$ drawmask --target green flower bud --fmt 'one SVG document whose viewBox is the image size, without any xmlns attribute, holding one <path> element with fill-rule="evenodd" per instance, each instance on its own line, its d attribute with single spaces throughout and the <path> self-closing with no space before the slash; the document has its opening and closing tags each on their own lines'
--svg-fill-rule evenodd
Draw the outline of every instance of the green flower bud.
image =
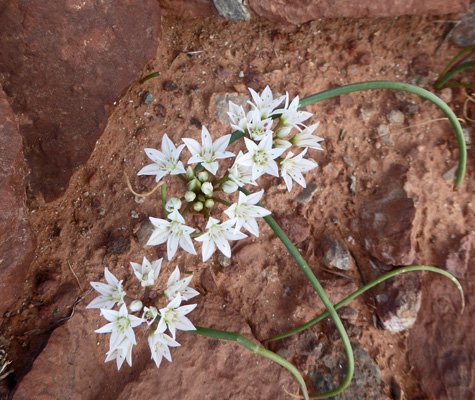
<svg viewBox="0 0 475 400">
<path fill-rule="evenodd" d="M 207 171 L 202 171 L 198 174 L 198 178 L 201 182 L 205 182 L 209 179 L 209 175 Z"/>
<path fill-rule="evenodd" d="M 190 181 L 194 179 L 195 177 L 194 171 L 192 167 L 190 165 L 187 169 L 186 174 L 186 178 Z"/>
<path fill-rule="evenodd" d="M 190 191 L 196 191 L 200 190 L 201 186 L 201 182 L 198 179 L 194 178 L 194 179 L 190 181 L 187 185 L 187 190 Z"/>
<path fill-rule="evenodd" d="M 198 212 L 202 210 L 203 208 L 203 203 L 201 202 L 195 202 L 193 205 L 194 210 Z"/>
<path fill-rule="evenodd" d="M 205 196 L 201 194 L 198 195 L 198 200 L 202 202 L 205 202 L 206 200 Z"/>
<path fill-rule="evenodd" d="M 205 203 L 205 207 L 206 207 L 211 209 L 214 205 L 215 204 L 213 200 L 211 199 L 207 199 Z"/>
</svg>

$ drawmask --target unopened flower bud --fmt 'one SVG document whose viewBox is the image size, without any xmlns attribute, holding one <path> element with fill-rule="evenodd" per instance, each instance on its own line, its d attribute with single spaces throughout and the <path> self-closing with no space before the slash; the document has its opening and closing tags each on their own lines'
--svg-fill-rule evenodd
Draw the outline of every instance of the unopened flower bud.
<svg viewBox="0 0 475 400">
<path fill-rule="evenodd" d="M 276 131 L 276 135 L 278 139 L 282 139 L 288 136 L 291 130 L 292 130 L 292 126 L 282 126 Z"/>
<path fill-rule="evenodd" d="M 176 197 L 171 197 L 167 202 L 165 206 L 165 209 L 169 212 L 171 212 L 176 209 L 179 210 L 181 207 L 181 201 L 180 199 Z"/>
<path fill-rule="evenodd" d="M 201 187 L 201 191 L 207 196 L 211 196 L 213 193 L 213 186 L 211 182 L 204 182 Z"/>
<path fill-rule="evenodd" d="M 207 171 L 202 171 L 198 174 L 198 178 L 201 182 L 205 182 L 209 179 L 209 175 Z"/>
<path fill-rule="evenodd" d="M 195 200 L 196 196 L 196 193 L 191 191 L 187 191 L 184 197 L 187 202 L 191 202 Z"/>
<path fill-rule="evenodd" d="M 129 307 L 132 312 L 137 312 L 141 310 L 143 306 L 142 302 L 139 300 L 133 300 Z"/>
<path fill-rule="evenodd" d="M 208 208 L 212 208 L 214 205 L 215 204 L 213 200 L 211 199 L 207 199 L 205 203 L 205 207 Z"/>
<path fill-rule="evenodd" d="M 203 203 L 201 202 L 195 202 L 193 205 L 194 210 L 198 212 L 202 210 L 203 208 Z"/>
<path fill-rule="evenodd" d="M 204 194 L 199 194 L 198 196 L 198 200 L 202 202 L 205 202 L 206 200 L 205 196 L 202 195 Z"/>
<path fill-rule="evenodd" d="M 198 191 L 201 187 L 201 182 L 197 179 L 196 178 L 192 180 L 187 184 L 187 190 L 190 191 Z"/>
<path fill-rule="evenodd" d="M 186 178 L 190 181 L 194 179 L 195 177 L 194 171 L 192 167 L 190 165 L 187 169 L 186 174 Z"/>
<path fill-rule="evenodd" d="M 225 193 L 229 194 L 233 193 L 238 189 L 238 185 L 235 182 L 231 181 L 227 181 L 222 184 L 222 188 Z"/>
</svg>

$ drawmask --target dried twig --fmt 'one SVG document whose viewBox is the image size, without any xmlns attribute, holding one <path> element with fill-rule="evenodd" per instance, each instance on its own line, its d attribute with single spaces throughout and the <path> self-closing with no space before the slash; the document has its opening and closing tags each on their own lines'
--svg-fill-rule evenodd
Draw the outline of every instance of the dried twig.
<svg viewBox="0 0 475 400">
<path fill-rule="evenodd" d="M 124 171 L 124 175 L 126 179 L 127 185 L 129 189 L 135 196 L 142 197 L 144 198 L 149 196 L 155 192 L 164 182 L 163 181 L 158 183 L 156 187 L 149 192 L 142 194 L 140 194 L 134 191 L 132 187 L 129 179 L 126 173 Z"/>
<path fill-rule="evenodd" d="M 74 271 L 69 261 L 69 259 L 67 262 L 70 269 L 76 280 L 81 291 L 82 292 L 83 290 L 82 286 L 78 278 L 78 277 Z"/>
</svg>

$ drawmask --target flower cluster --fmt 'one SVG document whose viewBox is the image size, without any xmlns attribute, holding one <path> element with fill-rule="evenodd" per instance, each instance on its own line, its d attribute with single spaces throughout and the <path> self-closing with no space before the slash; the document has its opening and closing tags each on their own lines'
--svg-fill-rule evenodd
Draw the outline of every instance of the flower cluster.
<svg viewBox="0 0 475 400">
<path fill-rule="evenodd" d="M 171 361 L 170 347 L 181 346 L 176 340 L 176 330 L 190 331 L 196 329 L 186 315 L 195 308 L 197 304 L 181 306 L 181 303 L 199 295 L 197 291 L 189 287 L 192 276 L 180 280 L 180 273 L 178 265 L 168 279 L 166 290 L 161 294 L 150 295 L 160 272 L 162 259 L 150 263 L 144 256 L 142 264 L 130 262 L 136 277 L 145 289 L 141 300 L 131 300 L 128 308 L 125 302 L 127 296 L 120 281 L 105 267 L 105 275 L 107 283 L 91 282 L 92 287 L 101 294 L 89 304 L 86 308 L 100 308 L 101 314 L 109 323 L 94 332 L 99 333 L 110 333 L 109 349 L 105 362 L 116 360 L 119 371 L 125 359 L 131 367 L 132 363 L 132 348 L 137 343 L 134 329 L 145 323 L 151 331 L 148 337 L 148 341 L 153 359 L 158 369 L 163 358 Z M 169 302 L 165 307 L 158 309 L 156 299 L 164 298 Z M 113 309 L 116 304 L 121 306 L 118 311 Z M 165 333 L 168 328 L 171 336 Z M 142 314 L 141 316 L 133 315 L 132 313 Z"/>
<path fill-rule="evenodd" d="M 202 243 L 202 260 L 207 261 L 217 248 L 229 258 L 231 254 L 229 241 L 239 240 L 248 236 L 240 231 L 243 228 L 253 235 L 259 236 L 259 230 L 256 218 L 268 216 L 270 212 L 258 204 L 264 191 L 248 195 L 241 192 L 237 203 L 229 203 L 218 196 L 220 191 L 230 195 L 246 184 L 257 185 L 257 180 L 266 173 L 278 177 L 280 173 L 290 192 L 294 181 L 306 188 L 306 182 L 302 174 L 318 166 L 315 162 L 305 158 L 308 148 L 323 150 L 319 143 L 324 139 L 312 134 L 318 128 L 318 123 L 307 127 L 303 123 L 311 117 L 311 113 L 298 110 L 299 98 L 297 97 L 289 103 L 289 94 L 275 98 L 268 86 L 261 95 L 249 88 L 254 102 L 249 102 L 252 108 L 246 115 L 243 107 L 230 102 L 229 113 L 232 128 L 245 133 L 245 145 L 247 152 L 239 152 L 232 166 L 222 177 L 218 178 L 219 160 L 236 157 L 234 153 L 227 151 L 232 135 L 225 135 L 213 142 L 209 131 L 203 126 L 201 136 L 201 143 L 189 138 L 183 138 L 184 144 L 176 147 L 166 135 L 163 136 L 161 151 L 153 149 L 145 149 L 146 154 L 154 162 L 140 170 L 137 175 L 154 175 L 158 183 L 165 175 L 177 175 L 183 180 L 186 190 L 180 198 L 174 197 L 168 200 L 165 206 L 167 219 L 149 218 L 155 228 L 146 245 L 167 244 L 167 256 L 170 261 L 179 247 L 192 254 L 197 254 L 192 239 Z M 185 218 L 188 213 L 202 215 L 207 223 L 203 232 L 195 232 L 195 228 L 186 225 Z M 225 204 L 229 208 L 223 212 L 231 219 L 223 222 L 211 216 L 211 212 L 216 203 Z M 187 171 L 179 159 L 185 145 L 191 155 L 188 161 Z M 299 154 L 295 154 L 289 149 L 293 147 L 303 149 Z M 284 107 L 279 108 L 285 100 Z"/>
</svg>

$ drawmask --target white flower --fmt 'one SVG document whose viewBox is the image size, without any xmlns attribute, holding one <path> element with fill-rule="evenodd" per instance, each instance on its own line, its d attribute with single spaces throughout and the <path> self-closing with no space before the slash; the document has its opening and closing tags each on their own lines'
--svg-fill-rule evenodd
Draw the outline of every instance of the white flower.
<svg viewBox="0 0 475 400">
<path fill-rule="evenodd" d="M 308 127 L 302 131 L 296 134 L 290 141 L 293 145 L 300 147 L 307 147 L 318 150 L 324 150 L 319 143 L 325 139 L 311 134 L 317 129 L 320 123 L 319 122 L 315 124 Z"/>
<path fill-rule="evenodd" d="M 147 155 L 154 163 L 146 166 L 139 171 L 137 175 L 156 175 L 156 183 L 163 177 L 169 174 L 175 175 L 177 174 L 186 173 L 182 162 L 178 160 L 181 152 L 185 145 L 181 145 L 176 148 L 172 141 L 171 141 L 165 133 L 162 140 L 162 152 L 154 149 L 146 148 L 145 151 Z"/>
<path fill-rule="evenodd" d="M 189 159 L 188 164 L 201 163 L 203 167 L 214 175 L 215 175 L 218 169 L 219 165 L 216 160 L 234 157 L 234 153 L 225 151 L 225 150 L 229 143 L 231 135 L 226 135 L 217 139 L 213 144 L 210 133 L 204 125 L 202 131 L 202 144 L 200 145 L 196 140 L 188 138 L 182 139 L 193 156 Z"/>
<path fill-rule="evenodd" d="M 233 103 L 230 100 L 229 105 L 229 110 L 228 114 L 231 120 L 231 127 L 237 131 L 246 132 L 247 130 L 247 125 L 250 119 L 252 114 L 249 112 L 247 117 L 244 111 L 243 107 Z"/>
<path fill-rule="evenodd" d="M 277 164 L 274 159 L 280 156 L 285 150 L 284 148 L 272 148 L 272 135 L 269 134 L 262 139 L 259 144 L 257 144 L 245 137 L 245 143 L 249 152 L 245 154 L 240 158 L 239 163 L 245 166 L 252 167 L 252 179 L 256 180 L 265 173 L 275 176 L 279 176 Z"/>
<path fill-rule="evenodd" d="M 119 305 L 124 303 L 123 299 L 126 294 L 122 287 L 122 281 L 119 281 L 106 267 L 104 273 L 107 284 L 99 282 L 90 282 L 91 286 L 98 292 L 101 294 L 101 295 L 93 300 L 86 308 L 99 308 L 112 309 L 116 303 Z"/>
<path fill-rule="evenodd" d="M 164 356 L 170 363 L 172 361 L 170 351 L 168 347 L 177 347 L 181 345 L 169 336 L 163 333 L 166 329 L 166 325 L 161 325 L 151 334 L 149 335 L 148 340 L 149 345 L 152 357 L 158 369 Z"/>
<path fill-rule="evenodd" d="M 305 188 L 306 184 L 305 180 L 301 172 L 306 172 L 311 170 L 318 166 L 316 163 L 310 160 L 304 159 L 303 158 L 308 149 L 307 148 L 302 152 L 296 156 L 292 159 L 293 154 L 290 150 L 286 157 L 281 163 L 282 176 L 287 186 L 289 192 L 292 190 L 292 179 L 298 183 Z"/>
<path fill-rule="evenodd" d="M 240 160 L 244 157 L 244 154 L 240 151 L 237 157 L 233 166 L 229 170 L 229 178 L 239 186 L 244 186 L 245 184 L 249 184 L 257 186 L 257 183 L 253 180 L 252 175 L 252 167 L 246 166 L 240 164 Z"/>
<path fill-rule="evenodd" d="M 134 271 L 135 275 L 140 282 L 142 287 L 153 286 L 155 281 L 158 277 L 160 272 L 161 264 L 163 259 L 161 258 L 157 260 L 150 263 L 146 257 L 143 257 L 143 262 L 140 264 L 132 262 L 130 263 Z"/>
<path fill-rule="evenodd" d="M 144 311 L 142 317 L 146 322 L 149 326 L 153 323 L 158 315 L 158 311 L 156 308 L 156 307 L 151 306 L 150 308 L 148 307 L 144 307 Z"/>
<path fill-rule="evenodd" d="M 273 134 L 273 131 L 271 130 L 273 122 L 272 118 L 268 118 L 263 120 L 261 119 L 261 115 L 258 109 L 252 110 L 252 117 L 250 121 L 247 125 L 247 130 L 251 138 L 255 141 L 259 141 L 268 134 Z"/>
<path fill-rule="evenodd" d="M 109 350 L 106 354 L 107 356 L 105 362 L 108 362 L 116 359 L 118 371 L 126 359 L 129 366 L 132 366 L 132 349 L 134 344 L 125 336 L 120 343 L 114 348 Z"/>
<path fill-rule="evenodd" d="M 279 121 L 279 127 L 276 132 L 277 137 L 281 139 L 289 134 L 291 129 L 294 127 L 301 131 L 300 126 L 306 127 L 303 122 L 312 116 L 312 113 L 307 112 L 298 110 L 299 104 L 299 96 L 295 97 L 293 101 L 289 104 L 289 97 L 288 92 L 285 97 L 286 100 L 284 108 L 274 111 L 272 115 L 276 115 L 280 114 Z"/>
<path fill-rule="evenodd" d="M 228 220 L 219 225 L 219 221 L 211 217 L 210 217 L 206 226 L 207 231 L 202 235 L 194 240 L 203 242 L 202 247 L 203 262 L 209 259 L 214 252 L 216 247 L 227 257 L 231 257 L 231 249 L 228 240 L 238 240 L 243 239 L 248 236 L 240 232 L 234 233 L 233 227 L 236 221 L 234 220 Z"/>
<path fill-rule="evenodd" d="M 196 329 L 191 322 L 185 315 L 189 313 L 197 306 L 196 304 L 183 306 L 180 306 L 182 300 L 180 296 L 177 296 L 169 303 L 167 307 L 160 309 L 160 314 L 161 318 L 157 327 L 160 332 L 165 332 L 164 326 L 166 325 L 170 331 L 172 335 L 173 339 L 175 339 L 177 329 L 185 331 L 196 330 Z"/>
<path fill-rule="evenodd" d="M 188 287 L 189 283 L 191 282 L 192 276 L 190 276 L 184 279 L 180 280 L 180 271 L 179 271 L 178 265 L 170 276 L 167 283 L 167 288 L 163 294 L 170 300 L 174 298 L 179 295 L 186 301 L 200 294 L 196 290 Z"/>
<path fill-rule="evenodd" d="M 247 196 L 244 193 L 240 192 L 238 202 L 234 204 L 224 212 L 231 218 L 235 218 L 236 220 L 235 233 L 239 231 L 243 227 L 249 231 L 249 232 L 257 237 L 259 236 L 259 228 L 256 219 L 258 217 L 263 217 L 271 214 L 271 212 L 260 206 L 256 205 L 262 197 L 264 190 Z"/>
<path fill-rule="evenodd" d="M 167 242 L 167 254 L 168 260 L 171 260 L 175 254 L 179 245 L 186 251 L 192 254 L 196 254 L 190 235 L 195 229 L 184 225 L 185 221 L 179 212 L 176 210 L 168 215 L 169 221 L 150 217 L 150 221 L 156 228 L 152 233 L 146 245 L 158 245 Z"/>
<path fill-rule="evenodd" d="M 261 95 L 257 94 L 252 88 L 248 88 L 251 93 L 253 99 L 255 104 L 248 102 L 252 106 L 259 111 L 261 119 L 265 119 L 269 118 L 272 114 L 275 108 L 281 104 L 285 97 L 286 96 L 281 96 L 274 100 L 271 89 L 267 85 Z"/>
<path fill-rule="evenodd" d="M 125 336 L 132 344 L 136 344 L 135 335 L 133 329 L 143 323 L 144 319 L 128 314 L 127 305 L 123 304 L 119 311 L 105 309 L 101 309 L 101 313 L 110 323 L 95 331 L 97 333 L 111 333 L 110 342 L 110 351 L 114 350 L 123 340 Z"/>
<path fill-rule="evenodd" d="M 175 210 L 179 210 L 180 209 L 182 204 L 180 199 L 176 197 L 172 197 L 166 202 L 165 209 L 169 212 L 171 212 Z"/>
</svg>

